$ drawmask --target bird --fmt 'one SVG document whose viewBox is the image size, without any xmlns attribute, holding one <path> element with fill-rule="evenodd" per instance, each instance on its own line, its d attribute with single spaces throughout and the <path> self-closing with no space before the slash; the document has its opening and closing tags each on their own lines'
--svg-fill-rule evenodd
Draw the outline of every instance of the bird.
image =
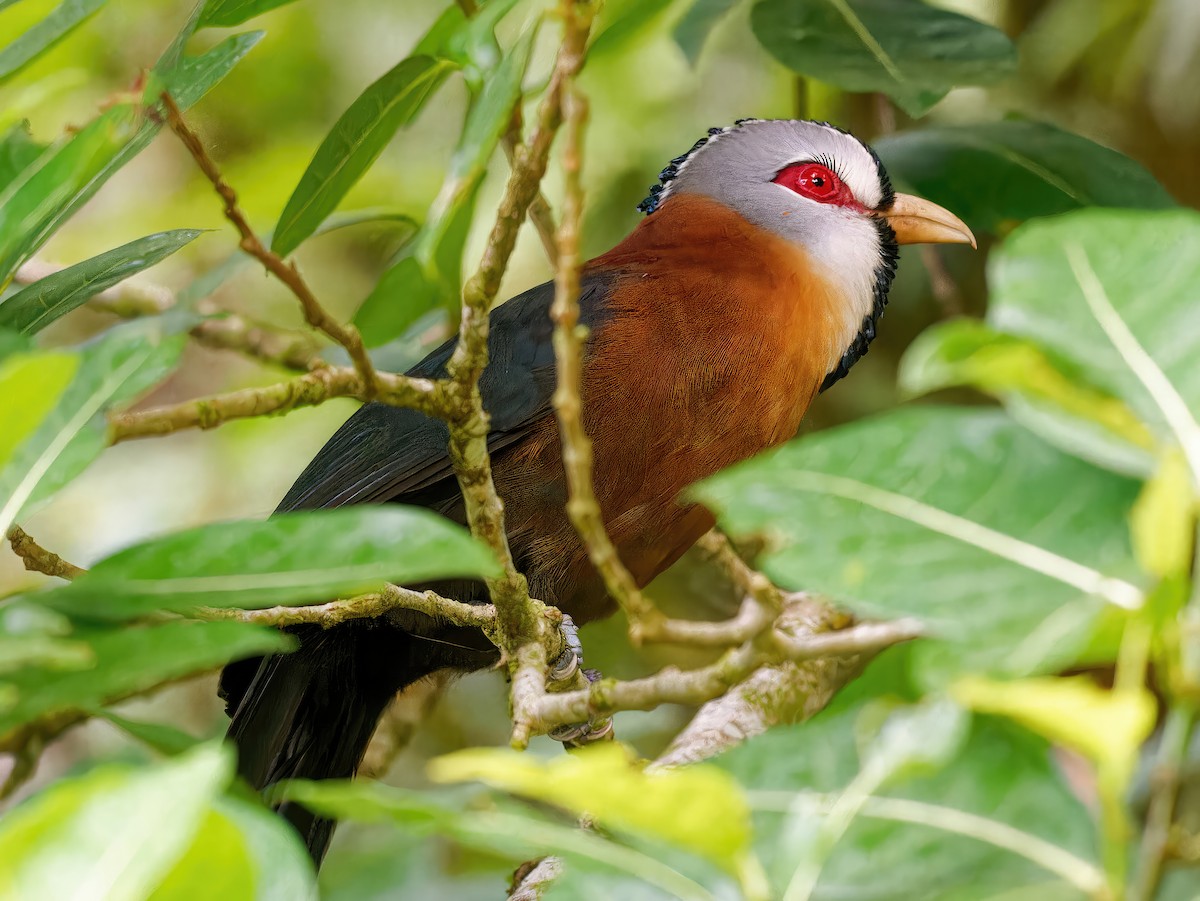
<svg viewBox="0 0 1200 901">
<path fill-rule="evenodd" d="M 583 265 L 579 317 L 588 330 L 581 391 L 585 427 L 593 443 L 595 491 L 605 524 L 624 564 L 640 587 L 668 568 L 715 523 L 710 511 L 681 497 L 688 485 L 794 437 L 813 398 L 844 377 L 868 349 L 887 301 L 901 243 L 976 243 L 967 225 L 941 206 L 894 190 L 881 160 L 866 143 L 827 122 L 751 118 L 712 130 L 666 166 L 640 208 L 645 215 L 621 243 Z M 396 611 L 380 618 L 352 620 L 329 628 L 296 625 L 297 651 L 230 663 L 220 681 L 242 776 L 257 790 L 289 778 L 325 779 L 353 777 L 384 708 L 403 688 L 440 671 L 465 672 L 495 665 L 500 654 L 479 631 L 450 625 L 411 611 Z M 511 298 L 490 311 L 489 363 L 480 380 L 481 399 L 491 418 L 488 444 L 515 565 L 526 575 L 531 595 L 560 608 L 581 626 L 616 609 L 565 512 L 567 494 L 558 428 L 551 401 L 556 381 L 550 309 L 555 287 L 551 281 Z M 464 524 L 463 503 L 447 451 L 448 427 L 420 412 L 375 402 L 361 406 L 307 465 L 276 512 L 377 503 L 417 504 Z M 319 867 L 335 824 L 292 802 L 277 810 L 297 829 Z M 484 583 L 459 579 L 420 586 L 467 603 L 488 603 Z M 457 339 L 452 337 L 409 370 L 413 376 L 443 378 Z"/>
</svg>

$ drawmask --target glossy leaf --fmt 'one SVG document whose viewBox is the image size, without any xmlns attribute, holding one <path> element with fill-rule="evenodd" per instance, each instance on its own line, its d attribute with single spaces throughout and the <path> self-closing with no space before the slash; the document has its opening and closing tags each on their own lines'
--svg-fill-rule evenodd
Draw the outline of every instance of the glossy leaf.
<svg viewBox="0 0 1200 901">
<path fill-rule="evenodd" d="M 1015 47 L 1003 33 L 979 21 L 913 0 L 760 0 L 751 11 L 751 23 L 755 36 L 772 55 L 795 72 L 852 92 L 885 92 L 912 116 L 921 116 L 953 86 L 991 84 L 1014 72 L 1016 61 Z"/>
<path fill-rule="evenodd" d="M 886 788 L 886 797 L 868 799 L 823 866 L 816 896 L 865 899 L 895 897 L 900 886 L 904 897 L 943 901 L 1003 896 L 1084 900 L 1071 884 L 1021 856 L 958 831 L 951 818 L 959 812 L 998 823 L 1077 858 L 1080 870 L 1096 873 L 1093 824 L 1086 809 L 1072 793 L 1053 764 L 1046 742 L 1002 722 L 976 717 L 961 751 L 939 767 L 912 772 Z M 780 896 L 795 867 L 797 841 L 829 813 L 829 806 L 858 775 L 863 764 L 860 708 L 852 708 L 797 726 L 775 728 L 716 759 L 717 764 L 729 770 L 747 790 L 765 863 Z M 887 804 L 893 799 L 907 802 L 926 815 L 919 823 L 889 818 Z"/>
<path fill-rule="evenodd" d="M 1078 369 L 1031 340 L 1000 332 L 977 320 L 959 319 L 929 327 L 905 351 L 897 377 L 902 391 L 911 396 L 952 387 L 971 387 L 1000 399 L 1018 422 L 1061 450 L 1118 473 L 1144 478 L 1153 470 L 1154 436 L 1124 401 L 1090 383 Z"/>
<path fill-rule="evenodd" d="M 1177 448 L 1170 448 L 1163 456 L 1155 473 L 1146 483 L 1131 512 L 1131 532 L 1135 554 L 1144 571 L 1163 579 L 1178 577 L 1185 578 L 1192 564 L 1196 526 L 1197 504 L 1193 480 L 1186 461 Z"/>
<path fill-rule="evenodd" d="M 105 446 L 105 430 L 103 422 L 96 421 L 103 410 L 132 398 L 157 382 L 173 368 L 182 349 L 182 336 L 160 340 L 145 330 L 128 328 L 113 333 L 84 351 L 78 370 L 53 411 L 18 449 L 0 472 L 0 534 L 4 531 L 30 502 L 44 499 L 79 474 Z"/>
<path fill-rule="evenodd" d="M 482 577 L 496 574 L 499 570 L 490 552 L 454 523 L 423 508 L 388 505 L 290 513 L 259 521 L 242 521 L 209 525 L 150 540 L 119 552 L 95 564 L 86 575 L 58 589 L 36 596 L 42 601 L 77 616 L 104 619 L 134 618 L 158 610 L 186 611 L 201 606 L 256 608 L 319 601 L 377 590 L 387 582 L 416 583 L 440 577 Z"/>
<path fill-rule="evenodd" d="M 293 0 L 207 0 L 199 19 L 199 27 L 233 27 L 261 14 L 295 1 Z"/>
<path fill-rule="evenodd" d="M 925 128 L 878 139 L 872 143 L 893 179 L 909 189 L 954 211 L 978 232 L 1004 233 L 1022 221 L 1092 206 L 1156 209 L 1174 206 L 1173 200 L 1142 165 L 1115 151 L 1048 124 L 1021 120 Z"/>
<path fill-rule="evenodd" d="M 193 901 L 197 896 L 197 886 L 203 885 L 205 896 L 240 901 L 315 901 L 317 895 L 312 864 L 295 831 L 281 818 L 260 806 L 225 797 L 216 799 L 207 812 L 190 846 L 155 890 L 149 901 Z"/>
<path fill-rule="evenodd" d="M 16 38 L 0 50 L 0 84 L 51 48 L 100 9 L 107 0 L 65 0 L 30 29 Z"/>
<path fill-rule="evenodd" d="M 424 224 L 411 246 L 411 252 L 387 269 L 354 318 L 368 346 L 378 346 L 398 337 L 424 314 L 439 306 L 456 307 L 460 301 L 462 254 L 474 211 L 476 196 L 488 162 L 507 127 L 513 110 L 520 99 L 522 79 L 531 53 L 535 31 L 530 28 L 488 77 L 482 92 L 470 109 L 460 141 L 451 159 L 450 170 Z"/>
<path fill-rule="evenodd" d="M 9 899 L 67 898 L 111 901 L 146 898 L 188 848 L 206 816 L 209 805 L 233 775 L 232 753 L 213 744 L 143 771 L 109 765 L 59 783 L 0 820 L 0 895 Z"/>
<path fill-rule="evenodd" d="M 78 357 L 66 353 L 47 352 L 38 354 L 18 354 L 6 357 L 0 365 L 0 397 L 5 398 L 4 429 L 0 434 L 0 468 L 8 463 L 13 453 L 37 428 L 55 406 L 74 375 L 79 363 Z"/>
<path fill-rule="evenodd" d="M 1000 682 L 974 677 L 964 679 L 954 685 L 952 691 L 955 699 L 975 710 L 1009 717 L 1055 742 L 1079 751 L 1116 777 L 1123 788 L 1132 774 L 1139 749 L 1156 725 L 1157 705 L 1153 695 L 1139 685 L 1135 690 L 1110 690 L 1100 687 L 1087 675 L 1068 678 L 1051 677 Z"/>
<path fill-rule="evenodd" d="M 37 159 L 45 149 L 45 146 L 34 141 L 29 131 L 28 122 L 22 122 L 11 127 L 0 139 L 0 192 L 4 191 L 11 182 Z"/>
<path fill-rule="evenodd" d="M 320 782 L 293 780 L 278 787 L 273 799 L 287 798 L 331 817 L 376 822 L 393 822 L 412 833 L 453 839 L 461 844 L 522 861 L 543 853 L 564 855 L 569 865 L 601 870 L 606 873 L 631 873 L 660 892 L 652 897 L 668 897 L 694 901 L 711 901 L 712 894 L 674 868 L 638 848 L 626 847 L 527 809 L 497 811 L 488 809 L 464 811 L 426 793 L 401 790 L 375 782 L 327 780 Z"/>
<path fill-rule="evenodd" d="M 957 668 L 1022 674 L 1056 668 L 1071 660 L 1101 604 L 1097 592 L 1124 606 L 1141 604 L 1141 591 L 1118 576 L 1138 578 L 1124 524 L 1138 485 L 1061 454 L 998 412 L 926 407 L 910 408 L 799 439 L 772 453 L 724 472 L 694 488 L 694 494 L 718 513 L 720 523 L 734 535 L 762 535 L 768 547 L 761 561 L 768 573 L 786 587 L 819 591 L 865 617 L 916 616 L 943 640 L 919 646 L 923 679 L 936 682 Z"/>
<path fill-rule="evenodd" d="M 695 65 L 713 29 L 720 21 L 741 0 L 694 0 L 674 28 L 674 39 L 691 64 Z"/>
<path fill-rule="evenodd" d="M 735 783 L 717 769 L 703 765 L 648 773 L 633 762 L 626 750 L 617 744 L 598 745 L 548 762 L 509 750 L 471 749 L 445 755 L 430 762 L 429 775 L 436 782 L 481 781 L 493 787 L 564 808 L 576 815 L 590 814 L 602 827 L 652 836 L 716 862 L 730 872 L 736 872 L 749 849 L 750 827 L 747 806 Z M 602 793 L 595 791 L 598 784 L 605 785 Z"/>
<path fill-rule="evenodd" d="M 122 105 L 112 108 L 56 147 L 47 150 L 0 193 L 0 283 L 4 283 L 24 260 L 45 241 L 59 221 L 60 212 L 95 179 L 104 168 L 133 137 L 138 121 L 132 105 Z"/>
<path fill-rule="evenodd" d="M 22 725 L 47 716 L 76 716 L 176 679 L 209 670 L 228 662 L 264 653 L 284 651 L 294 646 L 290 637 L 274 629 L 233 622 L 198 622 L 176 621 L 152 626 L 118 629 L 80 630 L 69 637 L 88 646 L 94 662 L 90 666 L 59 670 L 51 667 L 27 668 L 4 676 L 4 682 L 16 688 L 16 703 L 0 712 L 0 740 Z"/>
<path fill-rule="evenodd" d="M 200 739 L 167 724 L 132 720 L 105 709 L 98 708 L 87 711 L 90 716 L 106 720 L 118 729 L 156 751 L 167 756 L 183 753 L 200 744 Z"/>
<path fill-rule="evenodd" d="M 1164 444 L 1179 444 L 1200 414 L 1200 368 L 1194 364 L 1200 349 L 1200 307 L 1195 303 L 1197 274 L 1200 270 L 1200 214 L 1185 210 L 1153 212 L 1086 210 L 1056 218 L 1031 222 L 1014 233 L 990 261 L 989 278 L 993 290 L 987 319 L 994 329 L 1033 340 L 1070 362 L 1085 379 L 1124 401 Z M 1182 446 L 1190 463 L 1200 455 L 1191 438 Z M 1178 422 L 1181 415 L 1194 421 L 1191 426 Z"/>
<path fill-rule="evenodd" d="M 289 254 L 314 232 L 382 152 L 398 130 L 410 123 L 454 67 L 448 62 L 427 57 L 413 57 L 403 61 L 367 88 L 342 115 L 320 146 L 286 205 L 274 233 L 272 249 L 283 256 Z"/>
<path fill-rule="evenodd" d="M 104 290 L 156 264 L 185 246 L 201 234 L 201 230 L 181 229 L 146 236 L 50 275 L 25 287 L 0 304 L 0 326 L 16 329 L 28 334 L 35 333 Z"/>
</svg>

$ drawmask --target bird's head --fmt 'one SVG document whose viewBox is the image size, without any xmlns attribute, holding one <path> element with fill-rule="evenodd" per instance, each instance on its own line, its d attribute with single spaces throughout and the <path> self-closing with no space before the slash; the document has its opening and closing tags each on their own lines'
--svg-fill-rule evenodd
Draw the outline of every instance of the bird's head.
<svg viewBox="0 0 1200 901">
<path fill-rule="evenodd" d="M 895 268 L 898 244 L 959 243 L 976 245 L 968 226 L 950 212 L 928 201 L 894 191 L 882 163 L 872 149 L 852 135 L 829 124 L 811 121 L 744 119 L 727 128 L 713 128 L 686 153 L 672 160 L 639 208 L 651 215 L 673 195 L 691 193 L 713 198 L 757 226 L 798 245 L 815 264 L 824 267 L 829 277 L 844 287 L 847 303 L 843 313 L 853 339 L 822 387 L 827 387 L 846 374 L 852 364 L 866 351 L 886 302 Z"/>
</svg>

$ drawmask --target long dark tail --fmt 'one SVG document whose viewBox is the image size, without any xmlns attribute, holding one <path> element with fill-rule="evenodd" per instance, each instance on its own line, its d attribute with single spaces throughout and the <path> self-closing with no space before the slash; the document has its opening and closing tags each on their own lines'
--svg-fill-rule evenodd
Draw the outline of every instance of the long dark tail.
<svg viewBox="0 0 1200 901">
<path fill-rule="evenodd" d="M 397 692 L 443 665 L 423 648 L 413 647 L 420 640 L 384 623 L 354 620 L 325 630 L 317 626 L 304 626 L 289 630 L 299 638 L 302 646 L 293 653 L 233 664 L 222 674 L 221 691 L 232 719 L 228 734 L 238 748 L 240 774 L 257 790 L 288 778 L 323 779 L 351 777 L 360 763 L 381 714 Z M 299 831 L 315 863 L 319 865 L 329 845 L 335 822 L 316 816 L 298 804 L 286 803 L 278 811 Z"/>
</svg>

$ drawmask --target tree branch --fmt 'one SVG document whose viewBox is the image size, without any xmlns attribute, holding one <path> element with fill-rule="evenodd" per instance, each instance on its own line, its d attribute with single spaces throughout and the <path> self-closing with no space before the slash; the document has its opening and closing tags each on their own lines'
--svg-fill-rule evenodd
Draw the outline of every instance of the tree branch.
<svg viewBox="0 0 1200 901">
<path fill-rule="evenodd" d="M 381 389 L 376 372 L 357 329 L 353 325 L 340 323 L 325 310 L 295 266 L 267 248 L 254 232 L 237 204 L 236 193 L 224 179 L 215 163 L 208 154 L 198 136 L 186 123 L 178 107 L 167 92 L 161 96 L 167 114 L 167 123 L 188 150 L 197 164 L 224 202 L 226 218 L 234 225 L 240 236 L 240 247 L 256 259 L 273 275 L 289 289 L 300 302 L 306 321 L 346 349 L 357 371 L 368 398 L 375 399 Z"/>
<path fill-rule="evenodd" d="M 65 560 L 56 554 L 42 547 L 19 526 L 14 525 L 9 528 L 6 536 L 14 553 L 22 560 L 26 570 L 37 572 L 67 580 L 72 580 L 83 574 L 85 570 Z"/>
</svg>

